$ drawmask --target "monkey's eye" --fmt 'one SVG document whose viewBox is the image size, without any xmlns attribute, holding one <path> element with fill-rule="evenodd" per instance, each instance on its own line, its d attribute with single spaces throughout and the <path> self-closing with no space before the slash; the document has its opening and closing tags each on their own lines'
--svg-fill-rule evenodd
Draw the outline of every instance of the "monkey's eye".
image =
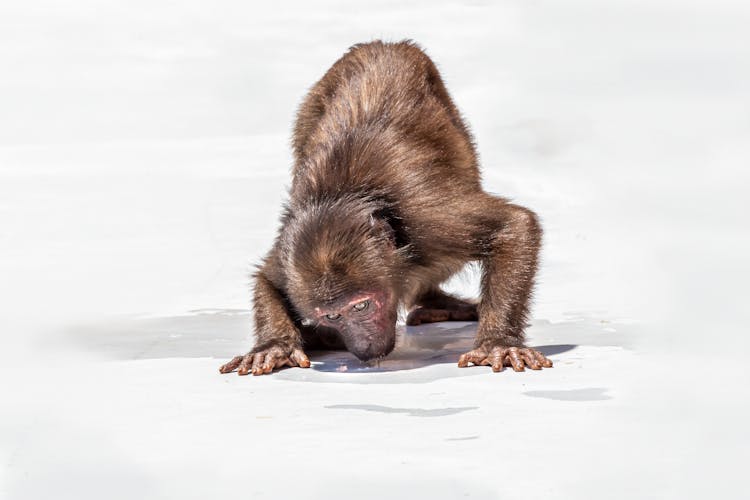
<svg viewBox="0 0 750 500">
<path fill-rule="evenodd" d="M 332 321 L 338 320 L 341 316 L 340 314 L 336 313 L 329 313 L 331 314 L 326 314 L 326 318 Z"/>
<path fill-rule="evenodd" d="M 369 303 L 368 299 L 364 301 L 360 302 L 352 306 L 353 311 L 362 311 L 368 308 L 369 304 Z"/>
</svg>

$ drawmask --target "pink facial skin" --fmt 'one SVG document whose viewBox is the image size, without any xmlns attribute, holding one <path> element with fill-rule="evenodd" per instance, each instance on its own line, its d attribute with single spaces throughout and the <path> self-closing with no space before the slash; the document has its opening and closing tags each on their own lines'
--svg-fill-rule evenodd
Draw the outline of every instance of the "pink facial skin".
<svg viewBox="0 0 750 500">
<path fill-rule="evenodd" d="M 395 344 L 395 334 L 396 308 L 389 302 L 389 294 L 385 291 L 376 290 L 360 292 L 344 299 L 340 304 L 329 307 L 315 307 L 314 314 L 318 323 L 338 330 L 341 335 L 348 350 L 361 359 L 366 360 L 385 356 L 392 350 Z M 354 306 L 367 300 L 367 307 L 361 310 L 355 310 Z M 333 319 L 329 316 L 339 315 Z"/>
<path fill-rule="evenodd" d="M 327 307 L 315 307 L 314 312 L 316 319 L 320 322 L 332 322 L 325 316 L 336 314 L 340 314 L 343 319 L 351 315 L 363 318 L 371 315 L 375 312 L 387 309 L 388 302 L 386 292 L 361 292 L 349 298 L 343 305 Z M 365 301 L 369 301 L 367 309 L 360 311 L 356 311 L 352 308 L 357 304 Z"/>
</svg>

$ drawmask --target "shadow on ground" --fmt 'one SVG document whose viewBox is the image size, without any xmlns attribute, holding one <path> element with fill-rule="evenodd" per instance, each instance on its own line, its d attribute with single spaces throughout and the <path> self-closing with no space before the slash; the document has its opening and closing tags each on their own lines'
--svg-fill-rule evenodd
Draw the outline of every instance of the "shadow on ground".
<svg viewBox="0 0 750 500">
<path fill-rule="evenodd" d="M 75 348 L 97 353 L 107 358 L 125 360 L 175 358 L 217 358 L 217 364 L 249 349 L 251 343 L 250 332 L 251 318 L 248 311 L 223 309 L 219 310 L 198 310 L 184 315 L 168 317 L 132 317 L 115 319 L 101 323 L 69 328 L 60 341 Z M 385 359 L 373 362 L 363 363 L 347 352 L 310 352 L 314 371 L 334 373 L 339 372 L 362 373 L 402 371 L 439 364 L 454 363 L 462 353 L 471 350 L 477 324 L 472 322 L 445 322 L 411 327 L 399 326 L 397 348 Z M 631 347 L 632 338 L 631 325 L 579 314 L 571 314 L 570 318 L 559 322 L 535 320 L 528 330 L 529 344 L 549 357 L 571 350 L 580 345 Z"/>
</svg>

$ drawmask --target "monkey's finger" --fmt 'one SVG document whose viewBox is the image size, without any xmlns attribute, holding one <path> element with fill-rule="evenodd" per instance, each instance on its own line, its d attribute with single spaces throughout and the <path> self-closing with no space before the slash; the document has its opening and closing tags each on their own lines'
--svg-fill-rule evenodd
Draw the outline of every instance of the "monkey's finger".
<svg viewBox="0 0 750 500">
<path fill-rule="evenodd" d="M 460 355 L 458 362 L 458 367 L 463 368 L 468 367 L 469 361 L 468 353 L 467 353 Z"/>
<path fill-rule="evenodd" d="M 252 367 L 251 371 L 253 375 L 263 375 L 263 363 L 265 356 L 265 352 L 259 352 L 254 355 L 252 361 Z"/>
<path fill-rule="evenodd" d="M 506 356 L 506 349 L 498 348 L 494 348 L 490 353 L 487 358 L 488 364 L 492 364 L 491 365 L 493 372 L 499 372 L 503 370 L 504 364 L 504 360 Z"/>
<path fill-rule="evenodd" d="M 244 376 L 248 374 L 252 367 L 253 354 L 249 353 L 243 357 L 238 369 L 238 375 Z"/>
<path fill-rule="evenodd" d="M 220 373 L 229 373 L 236 369 L 240 364 L 245 356 L 237 356 L 227 363 L 223 365 L 219 368 Z"/>
<path fill-rule="evenodd" d="M 520 352 L 520 356 L 527 366 L 533 370 L 541 370 L 542 366 L 541 365 L 530 351 L 531 350 L 523 350 Z"/>
<path fill-rule="evenodd" d="M 297 366 L 295 362 L 289 357 L 287 357 L 277 361 L 276 366 L 277 368 L 286 367 L 295 367 Z"/>
<path fill-rule="evenodd" d="M 524 364 L 523 360 L 520 358 L 519 353 L 517 347 L 508 349 L 507 357 L 514 371 L 518 372 L 525 371 Z"/>
<path fill-rule="evenodd" d="M 266 354 L 263 366 L 263 373 L 266 374 L 270 373 L 276 368 L 284 367 L 289 359 L 284 350 L 275 347 L 269 350 Z"/>
<path fill-rule="evenodd" d="M 553 365 L 552 361 L 550 360 L 540 352 L 536 350 L 532 349 L 529 349 L 529 350 L 543 367 L 548 368 L 552 367 Z"/>
<path fill-rule="evenodd" d="M 279 356 L 276 352 L 270 351 L 272 352 L 267 353 L 262 364 L 261 369 L 262 373 L 265 374 L 271 373 L 275 368 L 283 366 L 288 358 L 284 356 Z"/>
<path fill-rule="evenodd" d="M 311 364 L 309 359 L 303 351 L 299 349 L 294 349 L 291 354 L 290 359 L 298 366 L 302 368 L 308 368 Z"/>
<path fill-rule="evenodd" d="M 489 356 L 486 352 L 482 351 L 478 351 L 470 354 L 469 361 L 476 366 L 486 366 L 491 364 L 491 360 Z"/>
<path fill-rule="evenodd" d="M 475 349 L 460 356 L 458 363 L 458 367 L 467 367 L 469 363 L 479 366 L 480 365 L 487 365 L 491 363 L 487 359 L 488 354 L 484 351 L 479 349 Z"/>
<path fill-rule="evenodd" d="M 493 372 L 499 372 L 503 371 L 504 367 L 503 355 L 494 359 L 493 358 L 492 367 Z"/>
</svg>

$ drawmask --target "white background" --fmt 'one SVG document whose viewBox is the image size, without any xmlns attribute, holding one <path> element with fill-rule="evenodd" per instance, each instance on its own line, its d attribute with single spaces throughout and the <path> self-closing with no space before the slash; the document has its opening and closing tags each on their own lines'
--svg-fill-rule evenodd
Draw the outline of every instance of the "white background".
<svg viewBox="0 0 750 500">
<path fill-rule="evenodd" d="M 270 497 L 297 494 L 331 498 L 361 496 L 552 498 L 743 496 L 739 484 L 748 456 L 748 382 L 745 304 L 750 244 L 747 226 L 750 148 L 750 10 L 744 2 L 593 1 L 353 2 L 6 2 L 0 6 L 0 328 L 3 419 L 0 423 L 0 495 L 33 499 L 50 494 L 67 498 Z M 265 379 L 217 375 L 218 364 L 250 346 L 249 272 L 271 243 L 290 168 L 289 137 L 296 107 L 308 89 L 351 44 L 374 39 L 415 39 L 434 60 L 476 137 L 487 189 L 537 210 L 546 229 L 530 338 L 534 345 L 577 345 L 553 356 L 557 367 L 541 373 L 491 374 L 480 368 L 457 370 L 450 358 L 434 364 L 421 336 L 442 335 L 439 327 L 406 333 L 391 365 L 346 374 L 326 368 L 347 366 L 347 358 L 323 358 L 313 370 L 289 370 Z M 469 294 L 476 288 L 476 274 L 469 272 L 448 287 Z M 471 326 L 457 325 L 457 336 L 470 345 Z"/>
</svg>

